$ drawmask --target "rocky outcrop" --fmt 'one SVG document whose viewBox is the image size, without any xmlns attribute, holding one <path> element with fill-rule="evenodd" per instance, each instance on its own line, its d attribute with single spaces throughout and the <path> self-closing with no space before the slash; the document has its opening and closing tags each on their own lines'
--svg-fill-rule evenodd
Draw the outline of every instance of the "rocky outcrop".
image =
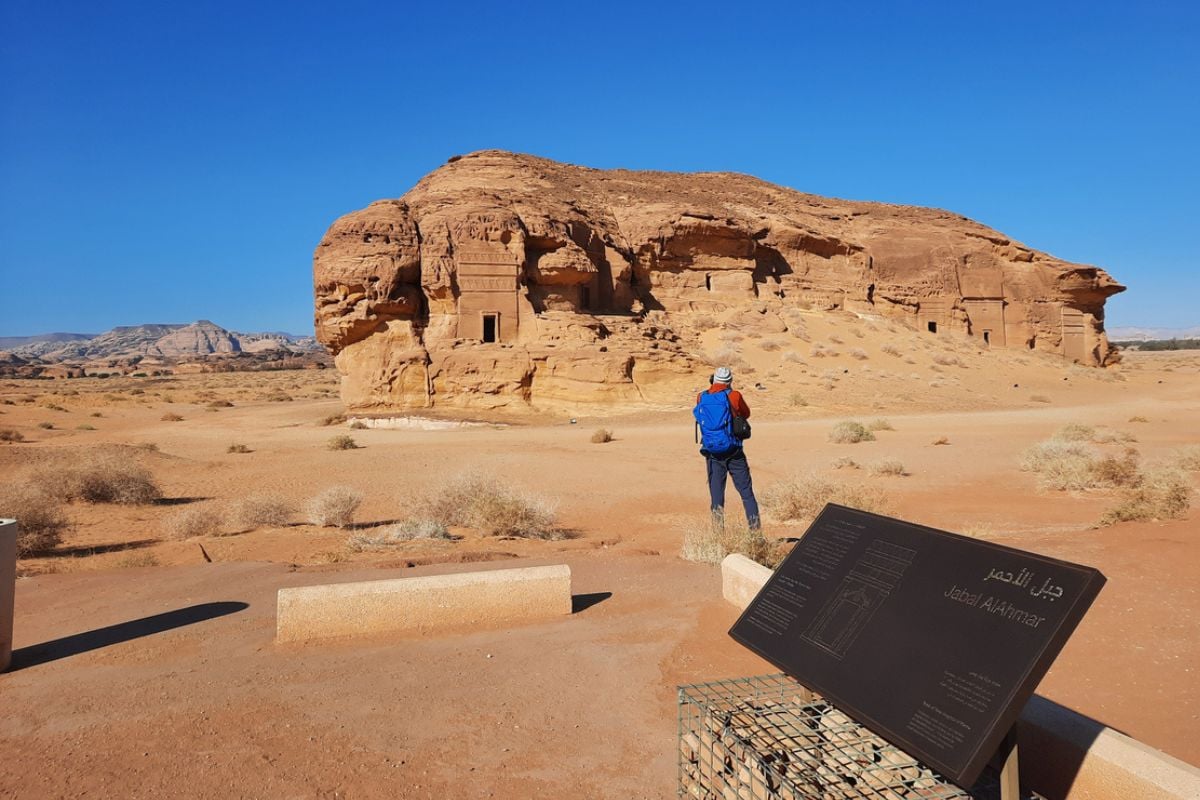
<svg viewBox="0 0 1200 800">
<path fill-rule="evenodd" d="M 590 402 L 651 401 L 676 397 L 697 365 L 695 337 L 709 315 L 737 308 L 771 319 L 782 331 L 788 306 L 883 316 L 931 333 L 976 336 L 995 347 L 1026 348 L 1060 354 L 1065 360 L 1099 366 L 1110 356 L 1103 327 L 1104 299 L 1124 289 L 1101 269 L 1062 261 L 961 216 L 942 210 L 830 199 L 801 193 L 739 174 L 600 171 L 502 151 L 486 151 L 455 159 L 427 176 L 402 198 L 377 202 L 335 221 L 313 255 L 317 338 L 333 353 L 343 376 L 343 399 L 350 408 L 388 410 L 445 405 L 468 408 L 570 406 Z"/>
</svg>

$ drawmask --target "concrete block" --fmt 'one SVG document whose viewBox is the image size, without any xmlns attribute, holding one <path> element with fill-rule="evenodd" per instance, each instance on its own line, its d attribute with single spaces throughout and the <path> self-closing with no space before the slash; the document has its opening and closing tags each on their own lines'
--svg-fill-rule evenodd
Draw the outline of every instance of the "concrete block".
<svg viewBox="0 0 1200 800">
<path fill-rule="evenodd" d="M 1018 722 L 1021 782 L 1053 800 L 1200 800 L 1200 770 L 1036 694 L 1026 705 Z M 722 563 L 723 598 L 739 609 L 744 610 L 770 577 L 772 571 L 740 555 L 730 555 Z"/>
<path fill-rule="evenodd" d="M 18 526 L 15 520 L 8 519 L 0 519 L 0 673 L 9 667 L 11 660 L 13 636 L 13 624 L 15 609 L 16 545 Z"/>
<path fill-rule="evenodd" d="M 372 581 L 279 589 L 277 604 L 277 641 L 282 642 L 394 632 L 422 632 L 459 627 L 539 620 L 572 614 L 571 573 L 566 564 Z"/>
<path fill-rule="evenodd" d="M 1035 695 L 1026 706 L 1018 723 L 1018 743 L 1021 750 L 1022 781 L 1054 800 L 1124 800 L 1131 797 L 1140 800 L 1197 800 L 1200 796 L 1200 770 L 1048 699 Z"/>
<path fill-rule="evenodd" d="M 745 609 L 773 573 L 772 570 L 740 554 L 731 554 L 721 562 L 722 582 L 722 591 L 724 599 L 740 609 Z"/>
</svg>

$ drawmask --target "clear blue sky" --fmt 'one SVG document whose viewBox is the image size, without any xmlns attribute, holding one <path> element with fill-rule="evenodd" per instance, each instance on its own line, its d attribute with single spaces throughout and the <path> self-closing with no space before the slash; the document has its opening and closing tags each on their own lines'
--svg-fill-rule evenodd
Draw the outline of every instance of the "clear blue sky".
<svg viewBox="0 0 1200 800">
<path fill-rule="evenodd" d="M 118 324 L 210 319 L 233 329 L 311 332 L 311 253 L 327 226 L 338 216 L 382 197 L 396 197 L 453 154 L 500 147 L 598 167 L 741 171 L 816 194 L 951 208 L 1064 259 L 1101 265 L 1131 289 L 1109 302 L 1108 325 L 1200 325 L 1196 235 L 1200 227 L 1200 14 L 1195 3 L 910 2 L 749 5 L 734 3 L 436 3 L 72 2 L 0 0 L 0 336 L 60 330 L 98 332 Z"/>
</svg>

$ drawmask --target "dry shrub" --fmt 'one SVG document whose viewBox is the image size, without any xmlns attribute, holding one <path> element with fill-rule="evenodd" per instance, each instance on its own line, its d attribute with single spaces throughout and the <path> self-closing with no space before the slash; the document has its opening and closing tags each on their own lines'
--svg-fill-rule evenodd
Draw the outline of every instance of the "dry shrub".
<svg viewBox="0 0 1200 800">
<path fill-rule="evenodd" d="M 1125 431 L 1106 429 L 1098 429 L 1094 435 L 1092 441 L 1098 443 L 1137 443 L 1137 438 L 1132 434 Z"/>
<path fill-rule="evenodd" d="M 948 437 L 942 436 L 932 441 L 932 445 L 938 446 L 943 445 L 949 445 L 950 441 Z"/>
<path fill-rule="evenodd" d="M 47 421 L 43 421 L 38 423 L 37 422 L 37 427 L 41 429 L 49 430 L 53 430 L 55 426 L 53 422 Z"/>
<path fill-rule="evenodd" d="M 875 435 L 858 421 L 840 421 L 830 432 L 827 439 L 834 443 L 856 443 L 875 440 Z"/>
<path fill-rule="evenodd" d="M 764 351 L 772 352 L 782 349 L 783 343 L 776 339 L 765 339 L 759 343 L 759 347 Z"/>
<path fill-rule="evenodd" d="M 883 418 L 877 418 L 866 425 L 868 430 L 873 431 L 894 431 L 894 428 L 888 420 Z"/>
<path fill-rule="evenodd" d="M 836 345 L 841 345 L 845 343 L 839 336 L 835 335 L 831 335 L 829 338 L 829 342 Z"/>
<path fill-rule="evenodd" d="M 888 342 L 880 347 L 882 353 L 896 357 L 900 357 L 902 354 L 899 348 L 895 344 Z"/>
<path fill-rule="evenodd" d="M 1100 525 L 1110 525 L 1124 521 L 1173 519 L 1182 518 L 1189 508 L 1192 489 L 1187 477 L 1179 470 L 1171 467 L 1160 467 L 1146 472 L 1138 485 L 1123 490 L 1117 504 L 1105 512 L 1100 521 Z"/>
<path fill-rule="evenodd" d="M 368 426 L 365 421 L 355 419 L 349 426 L 350 429 L 355 430 L 367 430 Z"/>
<path fill-rule="evenodd" d="M 1095 440 L 1096 430 L 1091 426 L 1085 425 L 1078 423 L 1072 423 L 1065 426 L 1054 434 L 1053 438 L 1057 440 L 1071 442 L 1089 442 Z"/>
<path fill-rule="evenodd" d="M 883 459 L 871 465 L 870 470 L 873 474 L 881 476 L 906 476 L 909 474 L 902 463 L 895 459 Z"/>
<path fill-rule="evenodd" d="M 206 407 L 214 410 L 222 408 L 229 408 L 234 406 L 233 402 L 226 400 L 215 400 L 208 403 Z"/>
<path fill-rule="evenodd" d="M 1030 396 L 1030 401 L 1035 402 L 1048 404 L 1052 402 L 1050 398 L 1044 395 L 1039 394 L 1035 394 Z"/>
<path fill-rule="evenodd" d="M 933 362 L 938 365 L 947 366 L 965 366 L 959 357 L 956 355 L 945 353 L 938 353 L 933 356 Z"/>
<path fill-rule="evenodd" d="M 596 444 L 607 443 L 613 441 L 613 435 L 610 430 L 601 428 L 596 430 L 590 437 L 590 441 Z"/>
<path fill-rule="evenodd" d="M 293 402 L 293 397 L 281 391 L 276 391 L 266 395 L 266 400 L 269 402 Z"/>
<path fill-rule="evenodd" d="M 1139 459 L 1137 451 L 1132 448 L 1127 448 L 1122 456 L 1107 455 L 1100 458 L 1092 464 L 1093 479 L 1096 484 L 1117 487 L 1134 487 L 1141 483 L 1143 476 L 1139 468 Z"/>
<path fill-rule="evenodd" d="M 63 536 L 71 527 L 61 500 L 38 486 L 27 482 L 20 482 L 0 487 L 0 518 L 15 518 L 20 525 L 16 545 L 18 558 L 48 552 L 59 544 Z"/>
<path fill-rule="evenodd" d="M 802 356 L 798 353 L 794 351 L 787 351 L 782 356 L 782 360 L 786 362 L 800 364 L 804 364 L 805 362 Z"/>
<path fill-rule="evenodd" d="M 465 473 L 451 480 L 421 505 L 421 512 L 416 516 L 438 522 L 448 527 L 455 526 L 472 528 L 489 535 L 527 538 L 554 539 L 561 538 L 562 532 L 556 528 L 556 512 L 553 504 L 548 500 L 523 492 L 493 476 L 480 473 Z"/>
<path fill-rule="evenodd" d="M 750 366 L 741 355 L 739 351 L 732 347 L 726 346 L 708 355 L 707 360 L 710 365 L 717 366 L 727 366 L 736 371 L 741 371 L 745 372 L 750 371 Z"/>
<path fill-rule="evenodd" d="M 786 553 L 785 545 L 776 541 L 768 541 L 760 530 L 750 528 L 744 520 L 726 520 L 722 514 L 714 513 L 709 519 L 702 521 L 692 521 L 683 526 L 683 540 L 680 557 L 690 561 L 713 564 L 718 564 L 727 556 L 735 553 L 743 555 L 759 563 L 772 568 L 778 565 Z"/>
<path fill-rule="evenodd" d="M 1078 442 L 1057 441 L 1052 439 L 1032 446 L 1022 455 L 1021 470 L 1037 473 L 1042 488 L 1061 490 L 1076 490 L 1088 488 L 1093 485 L 1094 476 L 1093 467 L 1095 456 L 1091 450 Z"/>
<path fill-rule="evenodd" d="M 804 407 L 808 405 L 808 401 L 802 393 L 798 392 L 794 392 L 790 394 L 788 402 L 791 407 Z"/>
<path fill-rule="evenodd" d="M 327 449 L 334 451 L 340 451 L 357 449 L 358 445 L 352 437 L 348 435 L 339 435 L 333 437 L 328 440 L 326 445 Z"/>
<path fill-rule="evenodd" d="M 1127 420 L 1131 423 L 1147 423 L 1150 421 L 1146 417 L 1139 415 L 1135 415 L 1131 417 Z"/>
<path fill-rule="evenodd" d="M 309 500 L 306 506 L 306 514 L 311 524 L 318 526 L 344 528 L 353 524 L 354 517 L 364 498 L 363 493 L 356 489 L 344 486 L 334 486 L 323 491 Z"/>
<path fill-rule="evenodd" d="M 352 536 L 346 544 L 353 551 L 358 552 L 383 549 L 400 543 L 419 539 L 434 540 L 448 540 L 453 538 L 445 525 L 434 520 L 413 518 L 398 524 L 390 526 L 377 533 L 363 533 Z"/>
<path fill-rule="evenodd" d="M 859 348 L 854 348 L 849 351 L 849 353 L 852 357 L 858 360 L 864 360 L 868 359 L 868 355 L 863 349 Z"/>
<path fill-rule="evenodd" d="M 0 442 L 15 443 L 23 442 L 25 438 L 21 432 L 14 429 L 0 429 Z"/>
<path fill-rule="evenodd" d="M 831 465 L 833 469 L 859 469 L 860 465 L 855 461 L 849 457 L 843 456 L 833 461 Z"/>
<path fill-rule="evenodd" d="M 248 446 L 242 443 L 232 443 L 227 447 L 226 452 L 232 454 L 244 454 L 254 452 Z"/>
<path fill-rule="evenodd" d="M 44 468 L 34 473 L 34 480 L 51 494 L 65 501 L 78 500 L 90 503 L 109 503 L 130 505 L 151 503 L 161 498 L 162 493 L 151 473 L 127 453 L 120 450 L 101 450 L 76 463 Z"/>
<path fill-rule="evenodd" d="M 246 529 L 252 529 L 260 527 L 281 527 L 289 524 L 295 512 L 293 504 L 285 498 L 277 494 L 269 493 L 257 493 L 242 499 L 234 508 L 234 518 L 237 524 Z"/>
<path fill-rule="evenodd" d="M 174 422 L 183 421 L 184 418 L 180 415 L 175 413 L 165 413 L 160 419 L 161 421 Z"/>
<path fill-rule="evenodd" d="M 1174 454 L 1174 461 L 1177 467 L 1184 470 L 1196 471 L 1200 469 L 1200 445 L 1190 445 L 1177 449 Z"/>
<path fill-rule="evenodd" d="M 220 535 L 224 521 L 224 515 L 218 507 L 211 505 L 198 505 L 185 508 L 171 515 L 164 520 L 164 531 L 169 538 L 176 539 L 185 539 L 203 536 L 211 536 Z"/>
<path fill-rule="evenodd" d="M 319 423 L 324 426 L 340 425 L 346 421 L 346 417 L 345 414 L 340 413 L 336 414 L 333 414 L 326 417 Z"/>
<path fill-rule="evenodd" d="M 811 473 L 798 475 L 769 487 L 763 495 L 763 506 L 772 517 L 781 521 L 809 522 L 817 516 L 828 502 L 877 513 L 887 513 L 890 503 L 887 493 L 882 489 L 865 485 L 837 483 Z"/>
</svg>

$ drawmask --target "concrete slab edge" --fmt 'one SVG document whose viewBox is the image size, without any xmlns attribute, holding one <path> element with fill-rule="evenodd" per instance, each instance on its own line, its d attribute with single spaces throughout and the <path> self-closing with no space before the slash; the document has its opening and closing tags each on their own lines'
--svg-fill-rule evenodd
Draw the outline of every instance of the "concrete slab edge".
<svg viewBox="0 0 1200 800">
<path fill-rule="evenodd" d="M 424 632 L 468 625 L 506 623 L 544 619 L 572 613 L 571 576 L 568 565 L 541 566 L 298 587 L 280 589 L 277 596 L 277 641 L 282 642 L 406 631 Z"/>
</svg>

